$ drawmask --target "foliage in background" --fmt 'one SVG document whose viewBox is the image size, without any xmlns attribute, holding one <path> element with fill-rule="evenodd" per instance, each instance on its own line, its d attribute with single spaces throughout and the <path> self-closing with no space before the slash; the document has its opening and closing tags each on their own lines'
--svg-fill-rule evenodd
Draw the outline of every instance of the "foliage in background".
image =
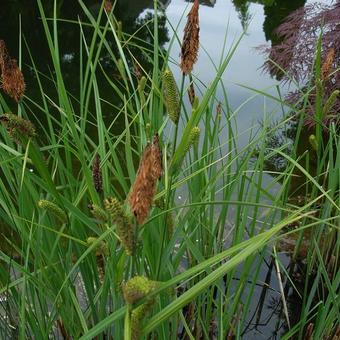
<svg viewBox="0 0 340 340">
<path fill-rule="evenodd" d="M 339 25 L 340 9 L 340 2 L 336 0 L 333 4 L 329 5 L 318 3 L 309 4 L 291 13 L 277 29 L 276 33 L 280 42 L 269 47 L 260 47 L 268 55 L 269 59 L 264 65 L 264 69 L 271 74 L 286 82 L 298 84 L 299 89 L 289 93 L 286 100 L 293 105 L 298 102 L 302 103 L 305 93 L 308 93 L 308 103 L 305 108 L 306 115 L 306 125 L 315 126 L 317 101 L 317 91 L 322 91 L 322 105 L 326 109 L 321 119 L 322 124 L 328 125 L 332 122 L 339 123 L 340 101 L 339 91 L 340 85 L 339 65 L 340 57 L 340 29 Z M 320 61 L 322 65 L 319 74 L 315 73 L 315 57 L 319 43 L 321 51 Z M 312 87 L 303 86 L 312 80 Z"/>
</svg>

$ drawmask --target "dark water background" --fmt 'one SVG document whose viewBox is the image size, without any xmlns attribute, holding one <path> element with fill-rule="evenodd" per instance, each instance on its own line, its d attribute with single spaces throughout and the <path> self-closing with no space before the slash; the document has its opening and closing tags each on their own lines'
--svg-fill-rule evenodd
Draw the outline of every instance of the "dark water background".
<svg viewBox="0 0 340 340">
<path fill-rule="evenodd" d="M 234 84 L 241 84 L 260 89 L 264 89 L 268 92 L 275 92 L 275 85 L 279 83 L 269 76 L 262 73 L 260 69 L 265 57 L 254 49 L 263 43 L 276 44 L 278 40 L 274 32 L 276 27 L 283 21 L 285 17 L 295 9 L 305 4 L 306 0 L 262 0 L 256 1 L 234 0 L 206 0 L 200 2 L 200 42 L 203 48 L 200 49 L 199 59 L 194 71 L 200 80 L 208 84 L 212 79 L 215 72 L 210 58 L 215 62 L 220 61 L 222 47 L 227 28 L 227 47 L 231 44 L 233 40 L 239 37 L 243 29 L 248 27 L 247 34 L 243 39 L 224 75 L 223 80 L 228 92 L 230 104 L 235 109 L 249 97 L 253 94 L 239 86 Z M 18 57 L 19 35 L 19 23 L 21 18 L 21 29 L 24 38 L 32 53 L 35 63 L 43 74 L 50 74 L 51 58 L 45 38 L 43 27 L 39 18 L 39 11 L 35 0 L 2 0 L 0 12 L 0 39 L 4 39 L 12 56 Z M 79 28 L 78 24 L 60 23 L 58 27 L 63 76 L 69 91 L 77 96 L 79 89 Z M 153 0 L 118 0 L 114 12 L 115 16 L 122 22 L 123 30 L 128 33 L 132 33 L 139 29 L 153 12 Z M 188 11 L 191 3 L 181 0 L 162 0 L 160 6 L 164 10 L 172 25 L 176 27 L 180 21 L 178 32 L 182 32 L 185 22 L 185 18 L 180 22 L 181 17 L 184 11 Z M 264 98 L 257 97 L 244 106 L 238 115 L 238 122 L 245 128 L 250 126 L 263 115 L 264 107 Z M 57 5 L 57 16 L 63 19 L 80 20 L 86 18 L 76 0 L 58 0 Z M 24 41 L 23 46 L 24 73 L 27 85 L 27 95 L 35 99 L 39 98 L 39 90 L 32 71 L 26 64 L 30 64 L 26 47 Z M 169 24 L 160 19 L 159 36 L 160 44 L 166 48 L 173 33 Z M 108 73 L 114 73 L 114 66 L 112 60 L 103 54 L 101 64 Z M 100 5 L 100 0 L 88 0 L 84 2 L 94 15 L 98 12 Z M 43 1 L 46 17 L 53 17 L 53 0 Z M 111 88 L 104 85 L 101 89 L 101 96 L 105 99 L 112 101 Z M 175 44 L 171 54 L 175 62 L 179 60 L 180 46 Z M 140 32 L 138 37 L 146 41 L 151 40 L 148 31 L 145 27 Z M 136 58 L 148 69 L 148 65 L 143 60 L 143 56 L 136 50 Z M 267 100 L 266 105 L 267 113 L 275 109 L 274 104 Z M 53 85 L 46 82 L 45 89 Z"/>
<path fill-rule="evenodd" d="M 194 72 L 203 82 L 209 84 L 215 75 L 212 60 L 217 63 L 221 56 L 221 50 L 227 29 L 227 46 L 242 33 L 244 28 L 248 27 L 247 33 L 243 39 L 223 77 L 223 81 L 226 86 L 231 106 L 234 110 L 252 95 L 251 91 L 245 89 L 237 84 L 241 84 L 274 93 L 279 82 L 260 70 L 265 58 L 253 48 L 265 43 L 273 46 L 279 42 L 274 29 L 295 9 L 306 4 L 306 0 L 261 0 L 255 1 L 233 0 L 200 1 L 200 42 L 207 52 L 201 47 L 198 62 L 195 66 Z M 52 64 L 43 27 L 39 18 L 39 11 L 35 0 L 1 0 L 0 17 L 0 39 L 4 39 L 12 57 L 18 58 L 19 34 L 19 25 L 20 19 L 23 38 L 23 69 L 27 86 L 26 95 L 39 102 L 42 99 L 31 67 L 25 41 L 30 49 L 36 65 L 43 74 L 51 75 Z M 256 301 L 251 305 L 249 325 L 242 339 L 276 339 L 286 328 L 280 305 L 280 295 L 275 269 L 270 261 L 262 269 L 255 295 Z M 79 26 L 68 23 L 60 23 L 58 32 L 64 80 L 68 90 L 76 96 L 79 90 Z M 134 33 L 153 13 L 153 0 L 118 0 L 114 13 L 118 20 L 122 21 L 123 30 L 128 33 Z M 275 118 L 282 114 L 281 108 L 264 97 L 258 96 L 251 100 L 238 111 L 237 122 L 243 131 L 263 118 L 264 111 Z M 160 4 L 173 26 L 179 25 L 179 32 L 183 31 L 185 20 L 180 21 L 184 11 L 188 11 L 190 4 L 183 0 L 163 0 Z M 58 18 L 77 20 L 86 18 L 76 0 L 58 0 Z M 173 34 L 170 25 L 164 20 L 160 20 L 159 36 L 160 43 L 166 48 Z M 287 290 L 291 318 L 298 314 L 298 301 L 291 291 Z M 101 63 L 107 73 L 115 74 L 115 66 L 108 56 L 102 55 Z M 112 96 L 111 87 L 103 85 L 101 89 L 101 97 L 111 102 L 116 100 Z M 88 0 L 84 2 L 94 15 L 99 11 L 100 0 Z M 45 0 L 43 3 L 47 17 L 53 17 L 53 0 Z M 179 60 L 180 46 L 174 45 L 171 56 L 175 62 Z M 109 121 L 113 113 L 112 108 L 103 102 L 103 111 Z M 149 31 L 145 28 L 139 32 L 139 38 L 150 42 Z M 146 69 L 150 66 L 136 50 L 136 56 Z M 54 85 L 47 79 L 44 88 L 51 87 L 51 92 L 55 93 Z M 288 266 L 289 258 L 282 253 L 281 261 Z M 175 76 L 179 78 L 180 74 L 178 68 L 174 67 Z M 239 138 L 240 145 L 245 144 L 247 139 Z"/>
</svg>

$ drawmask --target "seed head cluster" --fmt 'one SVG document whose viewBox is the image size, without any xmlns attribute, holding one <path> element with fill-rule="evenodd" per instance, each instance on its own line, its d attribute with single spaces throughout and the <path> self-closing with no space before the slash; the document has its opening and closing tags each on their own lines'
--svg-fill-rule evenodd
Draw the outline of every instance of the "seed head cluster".
<svg viewBox="0 0 340 340">
<path fill-rule="evenodd" d="M 0 39 L 0 75 L 1 83 L 0 88 L 17 102 L 19 102 L 23 95 L 25 91 L 25 87 L 26 87 L 23 75 L 17 64 L 17 62 L 15 59 L 11 59 L 9 55 L 4 41 Z"/>
<path fill-rule="evenodd" d="M 97 153 L 96 155 L 93 162 L 92 169 L 92 176 L 95 189 L 98 193 L 101 193 L 103 189 L 102 179 L 102 175 L 100 165 L 100 157 Z"/>
<path fill-rule="evenodd" d="M 104 8 L 107 13 L 111 13 L 112 9 L 113 9 L 113 5 L 111 1 L 107 0 L 104 2 Z"/>
<path fill-rule="evenodd" d="M 97 256 L 102 255 L 106 256 L 109 255 L 109 250 L 108 246 L 106 242 L 102 240 L 103 241 L 98 242 L 98 238 L 96 237 L 88 237 L 86 240 L 87 245 L 90 246 L 94 244 L 96 244 L 95 251 L 96 249 L 96 254 Z"/>
<path fill-rule="evenodd" d="M 20 140 L 21 142 L 23 138 L 34 138 L 36 134 L 34 125 L 28 120 L 25 119 L 21 117 L 11 113 L 7 113 L 1 116 L 0 117 L 0 121 L 4 126 L 7 130 L 10 136 L 16 143 L 20 143 Z"/>
<path fill-rule="evenodd" d="M 150 280 L 147 278 L 143 276 L 135 276 L 126 282 L 122 284 L 122 288 L 124 299 L 126 303 L 132 304 L 143 298 L 153 290 L 157 287 L 157 282 L 155 281 Z"/>
<path fill-rule="evenodd" d="M 179 119 L 180 113 L 180 99 L 177 86 L 174 78 L 173 74 L 170 69 L 166 69 L 163 74 L 164 94 L 164 99 L 166 108 L 170 119 L 176 124 L 177 124 Z"/>
<path fill-rule="evenodd" d="M 65 223 L 67 222 L 67 216 L 63 209 L 61 209 L 58 205 L 53 202 L 46 200 L 43 199 L 38 201 L 38 207 L 45 210 L 55 216 L 60 222 Z"/>
<path fill-rule="evenodd" d="M 199 41 L 199 1 L 195 0 L 193 5 L 189 13 L 186 25 L 184 29 L 184 35 L 181 50 L 181 61 L 180 66 L 183 73 L 187 74 L 193 70 L 193 66 L 196 62 L 198 57 Z"/>
<path fill-rule="evenodd" d="M 159 142 L 159 136 L 155 135 L 152 143 L 149 143 L 146 147 L 141 158 L 135 181 L 128 197 L 128 203 L 136 218 L 138 224 L 143 224 L 148 215 L 153 202 L 153 199 L 155 194 L 157 181 L 161 176 L 163 171 L 162 166 L 162 155 Z"/>
<path fill-rule="evenodd" d="M 321 73 L 322 79 L 325 80 L 329 75 L 333 65 L 335 54 L 335 50 L 334 48 L 330 48 L 327 53 L 323 64 L 322 66 Z"/>
<path fill-rule="evenodd" d="M 134 253 L 135 247 L 135 228 L 131 220 L 124 210 L 123 205 L 115 197 L 109 197 L 104 200 L 104 205 L 106 209 L 110 215 L 112 221 L 116 226 L 116 231 L 125 250 L 126 254 L 130 256 Z"/>
<path fill-rule="evenodd" d="M 143 298 L 157 288 L 160 282 L 150 280 L 143 276 L 135 276 L 126 282 L 122 284 L 123 295 L 126 303 L 132 304 L 138 301 Z M 132 310 L 131 317 L 131 330 L 132 340 L 137 340 L 141 339 L 141 332 L 143 324 L 143 321 L 148 312 L 151 310 L 155 302 L 155 297 L 146 298 L 146 302 L 137 307 Z"/>
<path fill-rule="evenodd" d="M 192 106 L 194 105 L 195 97 L 196 97 L 194 85 L 191 81 L 189 88 L 188 89 L 188 94 L 189 100 Z"/>
<path fill-rule="evenodd" d="M 150 311 L 155 303 L 156 300 L 154 298 L 147 300 L 147 302 L 142 304 L 134 309 L 133 310 L 131 314 L 131 332 L 132 340 L 140 340 L 141 338 L 141 333 L 144 319 L 146 316 Z"/>
<path fill-rule="evenodd" d="M 88 209 L 89 207 L 90 211 L 94 217 L 95 218 L 99 221 L 104 223 L 108 221 L 108 215 L 106 211 L 104 210 L 99 206 L 95 204 L 89 204 Z"/>
</svg>

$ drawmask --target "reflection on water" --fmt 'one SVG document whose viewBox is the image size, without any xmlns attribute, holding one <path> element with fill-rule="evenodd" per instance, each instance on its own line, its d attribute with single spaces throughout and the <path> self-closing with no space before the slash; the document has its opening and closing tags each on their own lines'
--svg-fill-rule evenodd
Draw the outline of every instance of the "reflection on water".
<svg viewBox="0 0 340 340">
<path fill-rule="evenodd" d="M 278 37 L 275 31 L 279 25 L 283 23 L 289 14 L 295 10 L 305 5 L 306 0 L 302 0 L 288 1 L 284 0 L 278 1 L 274 1 L 270 0 L 271 4 L 269 5 L 264 5 L 264 11 L 265 19 L 263 25 L 263 29 L 267 41 L 271 41 L 272 46 L 276 45 L 281 41 Z"/>
<path fill-rule="evenodd" d="M 294 1 L 286 0 L 231 0 L 238 14 L 242 26 L 245 31 L 249 24 L 252 17 L 249 8 L 251 4 L 258 4 L 263 5 L 264 13 L 263 31 L 265 34 L 266 41 L 271 41 L 272 45 L 276 45 L 279 41 L 275 31 L 280 24 L 283 23 L 286 17 L 295 10 L 305 5 L 306 0 L 298 0 Z M 200 4 L 205 6 L 214 7 L 217 0 L 199 0 Z M 193 2 L 193 0 L 184 0 L 187 2 Z"/>
<path fill-rule="evenodd" d="M 248 25 L 251 18 L 249 11 L 249 5 L 252 3 L 259 4 L 263 5 L 264 14 L 263 31 L 265 34 L 266 41 L 271 41 L 271 45 L 276 45 L 279 41 L 275 31 L 281 23 L 282 24 L 287 16 L 295 10 L 305 5 L 306 0 L 298 0 L 294 1 L 284 0 L 276 0 L 278 1 L 270 0 L 232 0 L 236 10 L 239 14 L 242 26 L 245 29 Z"/>
<path fill-rule="evenodd" d="M 231 19 L 232 34 L 240 34 L 240 30 L 235 25 L 233 17 L 244 27 L 248 26 L 248 34 L 244 39 L 228 69 L 228 81 L 241 83 L 251 86 L 261 84 L 265 87 L 274 83 L 270 78 L 262 75 L 258 69 L 264 61 L 263 56 L 257 55 L 252 49 L 256 46 L 270 40 L 272 44 L 277 44 L 277 38 L 273 31 L 292 10 L 304 4 L 306 0 L 291 1 L 287 0 L 231 0 L 230 2 L 218 0 L 200 0 L 201 32 L 202 46 L 206 47 L 214 60 L 218 60 L 220 56 L 217 47 L 222 45 L 227 23 Z M 3 0 L 0 13 L 0 38 L 6 41 L 10 54 L 14 57 L 18 55 L 19 19 L 21 20 L 23 36 L 31 51 L 36 65 L 42 73 L 49 74 L 51 62 L 50 54 L 45 37 L 36 0 L 19 0 L 15 1 Z M 79 76 L 80 62 L 79 47 L 80 35 L 78 23 L 58 22 L 58 29 L 62 68 L 65 82 L 69 91 L 76 95 L 79 91 Z M 123 30 L 130 35 L 138 29 L 138 39 L 146 44 L 152 40 L 149 31 L 150 26 L 143 26 L 152 16 L 153 0 L 118 0 L 113 13 L 122 24 Z M 65 1 L 59 0 L 57 4 L 56 12 L 58 18 L 70 20 L 87 20 L 77 0 Z M 173 24 L 192 0 L 162 0 L 160 8 L 164 10 Z M 25 77 L 27 84 L 27 95 L 35 99 L 39 98 L 40 93 L 31 69 L 23 64 Z M 198 65 L 199 69 L 198 75 L 204 82 L 212 77 L 213 67 L 209 68 L 210 62 L 201 51 Z M 160 45 L 165 46 L 171 35 L 164 17 L 160 15 L 159 24 L 159 39 Z M 115 66 L 110 55 L 103 50 L 101 65 L 107 73 L 111 75 L 115 73 Z M 231 106 L 237 105 L 245 100 L 245 91 L 239 88 L 231 87 Z M 151 68 L 148 61 L 139 49 L 131 47 L 131 52 L 136 59 L 147 71 Z M 86 4 L 91 12 L 96 16 L 100 6 L 100 0 L 87 0 Z M 53 17 L 53 0 L 47 0 L 43 2 L 45 12 L 47 17 Z M 103 98 L 112 101 L 110 94 L 110 86 L 106 86 L 103 78 L 103 84 L 101 88 L 101 94 Z M 26 64 L 30 64 L 29 57 L 24 43 L 23 45 L 23 58 Z M 174 47 L 172 56 L 178 61 L 179 51 Z M 84 30 L 89 44 L 92 31 Z M 258 107 L 261 111 L 260 102 L 252 102 L 252 108 Z M 109 38 L 109 43 L 113 47 L 115 42 Z M 263 8 L 264 16 L 259 11 L 259 6 Z M 44 84 L 44 89 L 54 84 Z M 263 33 L 258 27 L 262 25 Z M 181 34 L 182 27 L 178 30 Z M 253 111 L 251 115 L 255 119 Z"/>
<path fill-rule="evenodd" d="M 26 95 L 37 101 L 40 96 L 40 91 L 33 70 L 29 67 L 30 59 L 27 47 L 30 52 L 39 71 L 52 77 L 54 75 L 50 73 L 52 62 L 43 27 L 40 17 L 39 9 L 36 0 L 22 0 L 14 1 L 6 0 L 1 3 L 0 20 L 0 38 L 5 40 L 10 54 L 15 58 L 19 53 L 19 22 L 21 21 L 21 29 L 24 38 L 23 47 L 23 70 L 27 87 Z M 56 16 L 61 19 L 74 22 L 58 21 L 58 31 L 61 66 L 65 83 L 69 92 L 77 96 L 79 91 L 80 51 L 80 27 L 77 21 L 88 21 L 77 0 L 70 1 L 57 1 Z M 126 1 L 118 1 L 114 9 L 114 14 L 121 23 L 124 33 L 131 34 L 138 32 L 134 39 L 138 39 L 139 46 L 149 48 L 152 41 L 149 31 L 153 29 L 152 16 L 151 12 L 141 17 L 140 16 L 145 10 L 153 8 L 153 0 Z M 112 77 L 117 71 L 116 66 L 107 50 L 103 49 L 100 59 L 104 72 Z M 147 71 L 151 69 L 150 61 L 138 49 L 131 46 L 130 51 L 142 68 Z M 167 28 L 165 26 L 165 19 L 160 12 L 159 25 L 159 40 L 161 47 L 169 40 Z M 98 78 L 101 84 L 107 84 L 101 87 L 101 98 L 113 101 L 110 87 L 105 80 L 104 74 L 98 74 Z M 90 12 L 96 17 L 100 8 L 100 0 L 88 0 L 86 4 Z M 43 1 L 44 10 L 47 18 L 53 18 L 53 0 Z M 56 95 L 54 83 L 46 81 L 43 88 L 53 99 Z M 83 26 L 86 42 L 90 45 L 93 31 Z M 107 40 L 112 50 L 118 52 L 112 35 L 107 34 Z M 129 67 L 133 68 L 132 60 Z"/>
</svg>

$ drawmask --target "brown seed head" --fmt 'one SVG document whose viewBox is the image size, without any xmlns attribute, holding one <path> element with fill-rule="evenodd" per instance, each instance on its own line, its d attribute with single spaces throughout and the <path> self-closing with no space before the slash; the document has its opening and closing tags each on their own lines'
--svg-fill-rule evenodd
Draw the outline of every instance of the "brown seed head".
<svg viewBox="0 0 340 340">
<path fill-rule="evenodd" d="M 104 8 L 107 13 L 111 13 L 111 12 L 113 8 L 112 2 L 108 0 L 106 0 L 104 3 Z"/>
<path fill-rule="evenodd" d="M 188 94 L 189 100 L 192 106 L 193 106 L 195 100 L 196 94 L 195 96 L 195 91 L 193 83 L 191 82 L 189 87 L 188 90 Z"/>
<path fill-rule="evenodd" d="M 16 60 L 9 57 L 6 46 L 3 40 L 0 40 L 0 63 L 1 83 L 0 87 L 11 97 L 17 102 L 19 102 L 23 95 L 25 90 L 26 85 L 25 84 L 23 75 L 17 64 Z"/>
<path fill-rule="evenodd" d="M 199 45 L 199 1 L 195 0 L 193 5 L 188 15 L 188 19 L 186 25 L 184 29 L 184 35 L 181 50 L 181 62 L 180 66 L 183 73 L 186 74 L 192 71 L 193 66 L 197 60 Z"/>
<path fill-rule="evenodd" d="M 159 136 L 155 135 L 152 143 L 149 143 L 146 147 L 141 158 L 135 181 L 129 194 L 128 201 L 130 207 L 136 218 L 138 224 L 143 224 L 149 213 L 153 200 L 155 194 L 157 181 L 161 176 L 163 171 L 162 168 L 162 156 L 159 143 Z"/>
<path fill-rule="evenodd" d="M 222 114 L 222 104 L 219 102 L 216 108 L 216 113 L 218 118 L 221 118 Z"/>
<path fill-rule="evenodd" d="M 102 182 L 102 175 L 100 167 L 100 157 L 97 153 L 93 161 L 92 170 L 92 176 L 95 189 L 98 193 L 101 193 L 103 189 Z"/>
<path fill-rule="evenodd" d="M 334 48 L 330 48 L 327 53 L 325 60 L 322 66 L 321 72 L 321 76 L 324 81 L 329 75 L 332 68 L 333 62 L 334 62 L 335 52 Z"/>
</svg>

